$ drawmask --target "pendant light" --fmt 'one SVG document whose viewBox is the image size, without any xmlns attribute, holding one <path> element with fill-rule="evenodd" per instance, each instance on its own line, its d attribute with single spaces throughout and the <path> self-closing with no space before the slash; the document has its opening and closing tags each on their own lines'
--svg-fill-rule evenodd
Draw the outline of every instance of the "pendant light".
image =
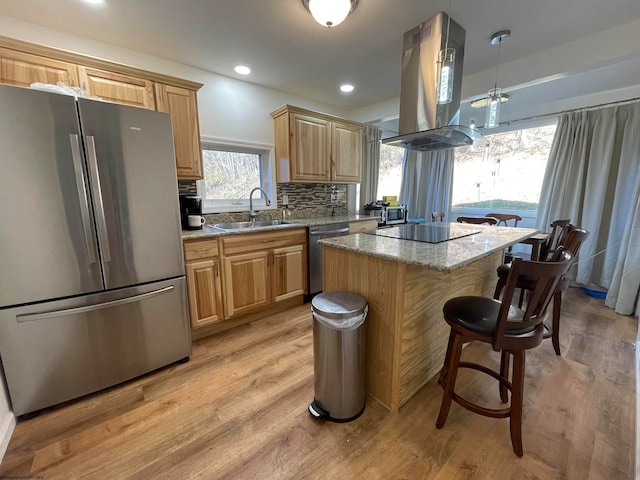
<svg viewBox="0 0 640 480">
<path fill-rule="evenodd" d="M 356 7 L 358 0 L 301 0 L 304 6 L 312 15 L 319 24 L 329 28 L 333 27 L 341 23 Z"/>
<path fill-rule="evenodd" d="M 452 99 L 453 90 L 455 58 L 455 48 L 448 48 L 449 37 L 451 6 L 451 0 L 449 3 L 449 11 L 445 44 L 445 48 L 439 52 L 437 75 L 436 98 L 437 104 L 446 104 L 451 103 Z"/>
<path fill-rule="evenodd" d="M 500 59 L 501 43 L 511 36 L 511 32 L 508 30 L 503 30 L 492 34 L 490 42 L 493 45 L 498 45 L 498 56 L 496 70 L 496 77 L 493 89 L 489 90 L 487 96 L 487 100 L 485 124 L 485 128 L 493 128 L 499 125 L 500 104 L 503 102 L 502 97 L 502 89 L 497 87 L 498 74 Z"/>
</svg>

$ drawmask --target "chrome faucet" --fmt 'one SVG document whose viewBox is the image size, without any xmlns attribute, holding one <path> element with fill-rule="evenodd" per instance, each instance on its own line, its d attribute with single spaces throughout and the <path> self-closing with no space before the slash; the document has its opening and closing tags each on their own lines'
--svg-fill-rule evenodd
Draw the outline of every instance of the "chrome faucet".
<svg viewBox="0 0 640 480">
<path fill-rule="evenodd" d="M 251 222 L 255 222 L 255 219 L 257 215 L 257 213 L 253 208 L 253 202 L 252 197 L 254 192 L 257 190 L 261 191 L 264 195 L 265 200 L 265 204 L 266 206 L 270 206 L 271 202 L 267 196 L 267 192 L 263 189 L 261 187 L 257 187 L 251 190 L 249 198 L 250 202 L 250 209 L 249 213 L 250 219 Z"/>
</svg>

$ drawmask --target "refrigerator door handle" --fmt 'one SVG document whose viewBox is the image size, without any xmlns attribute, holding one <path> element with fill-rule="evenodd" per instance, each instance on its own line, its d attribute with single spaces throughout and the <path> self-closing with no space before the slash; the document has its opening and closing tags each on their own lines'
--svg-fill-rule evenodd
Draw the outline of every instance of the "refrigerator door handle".
<svg viewBox="0 0 640 480">
<path fill-rule="evenodd" d="M 97 262 L 96 254 L 93 242 L 91 240 L 93 236 L 90 220 L 89 207 L 87 193 L 85 188 L 80 149 L 79 138 L 78 134 L 70 134 L 70 140 L 73 163 L 80 207 L 81 217 L 86 247 L 88 255 L 89 263 L 93 264 Z"/>
<path fill-rule="evenodd" d="M 17 322 L 24 322 L 35 321 L 64 316 L 66 316 L 100 310 L 109 307 L 121 306 L 126 304 L 140 301 L 147 298 L 173 291 L 175 286 L 171 285 L 157 290 L 124 298 L 85 306 L 61 310 L 31 314 L 17 315 Z"/>
<path fill-rule="evenodd" d="M 110 262 L 111 258 L 106 221 L 99 174 L 97 160 L 97 155 L 95 145 L 95 140 L 94 136 L 86 136 L 86 141 L 89 169 L 93 186 L 94 194 L 94 202 L 96 210 L 96 222 L 97 230 L 104 261 Z"/>
</svg>

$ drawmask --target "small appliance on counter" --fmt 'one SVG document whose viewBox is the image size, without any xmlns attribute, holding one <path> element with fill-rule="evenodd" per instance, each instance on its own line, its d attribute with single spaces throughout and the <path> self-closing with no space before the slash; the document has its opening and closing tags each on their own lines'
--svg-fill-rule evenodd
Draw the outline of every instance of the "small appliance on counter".
<svg viewBox="0 0 640 480">
<path fill-rule="evenodd" d="M 379 227 L 385 225 L 385 212 L 384 208 L 382 204 L 378 202 L 373 202 L 368 204 L 363 207 L 363 214 L 367 216 L 374 217 L 377 219 Z"/>
<path fill-rule="evenodd" d="M 392 206 L 388 203 L 383 201 L 375 201 L 363 207 L 363 213 L 365 215 L 377 218 L 379 227 L 407 223 L 406 205 L 399 205 L 394 201 L 397 205 Z"/>
<path fill-rule="evenodd" d="M 201 229 L 204 223 L 204 219 L 202 216 L 202 201 L 201 196 L 189 194 L 181 194 L 179 197 L 180 210 L 182 229 L 187 230 L 196 230 Z"/>
</svg>

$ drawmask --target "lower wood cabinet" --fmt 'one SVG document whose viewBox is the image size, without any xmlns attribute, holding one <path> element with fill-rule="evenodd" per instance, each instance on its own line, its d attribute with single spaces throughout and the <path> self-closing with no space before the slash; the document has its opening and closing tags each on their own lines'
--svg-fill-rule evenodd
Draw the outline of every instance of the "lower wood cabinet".
<svg viewBox="0 0 640 480">
<path fill-rule="evenodd" d="M 197 329 L 230 319 L 235 319 L 249 313 L 255 313 L 281 302 L 307 293 L 307 232 L 304 227 L 279 231 L 222 236 L 218 238 L 185 241 L 184 248 L 189 310 L 192 328 Z"/>
<path fill-rule="evenodd" d="M 224 319 L 222 298 L 220 263 L 218 252 L 217 240 L 202 240 L 185 243 L 185 263 L 190 316 L 192 328 L 196 328 L 215 323 Z"/>
<path fill-rule="evenodd" d="M 225 310 L 227 318 L 238 316 L 305 293 L 307 289 L 307 262 L 306 229 L 281 230 L 261 233 L 222 237 L 223 267 Z"/>
<path fill-rule="evenodd" d="M 271 275 L 272 293 L 272 301 L 277 302 L 306 293 L 306 272 L 307 258 L 305 244 L 281 248 L 273 250 Z"/>
<path fill-rule="evenodd" d="M 268 251 L 259 251 L 249 253 L 224 257 L 224 274 L 225 302 L 228 316 L 233 317 L 269 305 L 271 301 L 269 278 L 269 271 L 270 255 Z"/>
</svg>

